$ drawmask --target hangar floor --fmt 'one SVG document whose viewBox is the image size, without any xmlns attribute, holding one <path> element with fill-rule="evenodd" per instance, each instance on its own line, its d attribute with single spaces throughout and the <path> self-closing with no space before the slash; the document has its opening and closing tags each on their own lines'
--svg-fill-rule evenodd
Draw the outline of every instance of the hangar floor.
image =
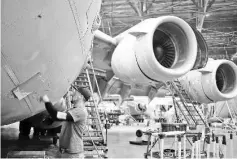
<svg viewBox="0 0 237 159">
<path fill-rule="evenodd" d="M 143 156 L 146 150 L 146 146 L 134 145 L 129 144 L 129 141 L 134 141 L 135 139 L 135 131 L 140 127 L 136 126 L 113 126 L 108 132 L 108 147 L 109 149 L 108 154 L 109 158 L 143 158 Z M 46 151 L 46 155 L 51 158 L 54 158 L 57 151 L 57 147 L 52 145 L 52 141 L 39 141 L 31 140 L 27 142 L 20 142 L 17 140 L 19 131 L 18 130 L 18 123 L 17 123 L 1 127 L 1 158 L 5 158 L 6 157 L 8 152 L 13 151 Z M 165 148 L 172 148 L 174 139 L 166 139 L 165 142 Z M 234 137 L 234 147 L 236 147 L 237 145 L 237 138 L 235 135 Z M 234 158 L 237 158 L 237 151 L 235 151 L 234 154 Z M 227 150 L 227 154 L 231 154 L 228 151 L 230 150 L 228 146 Z M 227 140 L 227 145 L 228 145 L 228 141 Z"/>
</svg>

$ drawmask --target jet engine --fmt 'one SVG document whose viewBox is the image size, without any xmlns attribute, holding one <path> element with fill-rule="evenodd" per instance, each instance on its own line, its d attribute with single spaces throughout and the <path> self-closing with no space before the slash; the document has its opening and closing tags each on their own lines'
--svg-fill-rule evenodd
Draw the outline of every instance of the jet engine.
<svg viewBox="0 0 237 159">
<path fill-rule="evenodd" d="M 137 103 L 139 104 L 135 105 L 135 110 L 140 113 L 145 113 L 147 111 L 147 107 L 146 104 L 141 103 Z"/>
<path fill-rule="evenodd" d="M 191 27 L 183 20 L 177 17 L 171 16 L 161 16 L 163 17 L 147 19 L 128 30 L 122 33 L 115 38 L 118 44 L 113 53 L 111 62 L 112 68 L 116 76 L 120 79 L 125 82 L 132 83 L 142 83 L 149 84 L 153 82 L 162 81 L 167 81 L 176 78 L 180 77 L 185 74 L 193 68 L 196 59 L 197 51 L 197 42 L 196 37 Z"/>
<path fill-rule="evenodd" d="M 127 105 L 129 106 L 130 114 L 133 116 L 141 115 L 145 115 L 149 117 L 151 119 L 158 120 L 162 118 L 164 118 L 169 121 L 173 119 L 172 118 L 174 114 L 174 110 L 172 106 L 173 105 L 164 105 L 156 104 L 153 102 L 148 104 L 140 102 L 133 105 Z"/>
<path fill-rule="evenodd" d="M 202 69 L 191 71 L 179 79 L 179 80 L 183 87 L 186 91 L 193 99 L 194 100 L 200 103 L 209 103 L 226 100 L 230 99 L 236 96 L 237 94 L 237 67 L 232 61 L 224 60 L 217 60 L 209 59 L 209 60 L 206 66 Z"/>
<path fill-rule="evenodd" d="M 140 114 L 144 114 L 143 115 L 149 116 L 150 119 L 157 119 L 161 118 L 160 107 L 161 106 L 156 105 L 152 104 L 154 105 L 147 104 L 149 105 L 146 104 L 138 103 L 135 107 L 136 112 Z"/>
</svg>

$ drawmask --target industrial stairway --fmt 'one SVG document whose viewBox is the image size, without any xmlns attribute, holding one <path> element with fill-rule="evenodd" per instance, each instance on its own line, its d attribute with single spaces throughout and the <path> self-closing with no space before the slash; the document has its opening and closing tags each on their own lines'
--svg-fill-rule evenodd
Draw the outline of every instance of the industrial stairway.
<svg viewBox="0 0 237 159">
<path fill-rule="evenodd" d="M 233 108 L 233 105 L 229 105 L 227 101 L 225 102 L 229 112 L 231 119 L 229 123 L 233 125 L 233 126 L 236 125 L 237 121 L 237 112 L 235 108 Z M 235 105 L 237 104 L 236 102 Z"/>
<path fill-rule="evenodd" d="M 83 135 L 84 148 L 85 154 L 85 158 L 107 158 L 107 150 L 108 152 L 107 145 L 107 132 L 105 135 L 104 126 L 101 122 L 100 115 L 98 111 L 98 106 L 99 102 L 100 101 L 96 102 L 93 96 L 86 104 L 87 109 L 88 113 L 87 124 L 87 129 Z M 90 69 L 87 69 L 89 68 L 84 69 L 74 82 L 74 86 L 77 87 L 89 87 L 92 94 L 93 94 L 92 81 L 91 82 L 92 78 L 98 87 L 98 84 L 96 80 L 96 75 L 99 76 L 103 76 L 105 72 L 101 72 L 101 70 L 95 70 L 92 65 Z"/>
<path fill-rule="evenodd" d="M 177 107 L 182 116 L 186 121 L 188 126 L 189 126 L 189 129 L 196 129 L 197 125 L 205 125 L 205 127 L 209 127 L 207 122 L 200 108 L 199 109 L 200 103 L 194 101 L 190 98 L 188 94 L 183 88 L 180 82 L 177 79 L 171 82 L 166 82 L 167 86 L 170 90 L 173 95 L 174 104 L 176 104 L 176 109 Z M 176 98 L 175 96 L 176 94 Z M 178 97 L 180 98 L 177 98 Z"/>
</svg>

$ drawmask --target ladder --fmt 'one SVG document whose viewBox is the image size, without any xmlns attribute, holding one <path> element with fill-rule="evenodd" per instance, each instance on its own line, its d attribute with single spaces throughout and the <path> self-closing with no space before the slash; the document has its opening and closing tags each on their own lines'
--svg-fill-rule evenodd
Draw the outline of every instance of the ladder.
<svg viewBox="0 0 237 159">
<path fill-rule="evenodd" d="M 237 119 L 237 116 L 236 113 L 237 115 L 236 110 L 231 106 L 233 105 L 229 105 L 227 101 L 225 101 L 227 107 L 231 118 L 232 123 L 235 124 Z"/>
<path fill-rule="evenodd" d="M 85 158 L 107 158 L 107 150 L 108 152 L 107 143 L 107 138 L 105 135 L 104 128 L 101 122 L 100 115 L 98 109 L 98 103 L 96 103 L 94 97 L 93 97 L 88 101 L 87 101 L 85 106 L 86 106 L 88 112 L 87 125 L 87 129 L 83 135 L 84 150 L 85 154 Z M 87 68 L 84 69 L 76 79 L 74 82 L 74 86 L 77 87 L 89 87 L 92 94 L 93 94 L 93 90 L 91 80 L 91 76 L 89 75 L 94 75 L 94 80 L 96 80 L 96 75 L 100 75 L 100 72 L 99 74 L 97 70 L 96 74 L 95 71 L 92 66 L 90 70 Z M 98 86 L 97 80 L 96 82 L 97 86 Z"/>
<path fill-rule="evenodd" d="M 186 121 L 190 129 L 196 129 L 197 125 L 204 125 L 208 128 L 209 127 L 207 122 L 200 108 L 199 109 L 200 103 L 193 101 L 188 94 L 183 88 L 181 84 L 177 78 L 176 80 L 169 82 L 167 82 L 167 85 L 171 92 L 174 94 L 178 95 L 179 99 L 175 97 L 173 97 L 174 101 L 177 106 L 178 109 L 182 116 Z"/>
</svg>

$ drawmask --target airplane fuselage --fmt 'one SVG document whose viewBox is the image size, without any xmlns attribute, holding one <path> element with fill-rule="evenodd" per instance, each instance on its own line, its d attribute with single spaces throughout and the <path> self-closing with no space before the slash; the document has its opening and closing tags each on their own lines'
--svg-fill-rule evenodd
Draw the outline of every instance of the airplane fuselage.
<svg viewBox="0 0 237 159">
<path fill-rule="evenodd" d="M 15 0 L 2 0 L 2 38 L 1 65 L 2 71 L 1 83 L 2 87 L 1 94 L 1 124 L 3 125 L 22 120 L 45 110 L 44 104 L 39 102 L 39 97 L 45 94 L 47 94 L 52 102 L 59 100 L 67 91 L 72 83 L 78 75 L 87 61 L 88 55 L 90 55 L 92 50 L 94 31 L 99 28 L 98 17 L 102 1 L 98 0 L 23 0 L 19 1 Z"/>
</svg>

